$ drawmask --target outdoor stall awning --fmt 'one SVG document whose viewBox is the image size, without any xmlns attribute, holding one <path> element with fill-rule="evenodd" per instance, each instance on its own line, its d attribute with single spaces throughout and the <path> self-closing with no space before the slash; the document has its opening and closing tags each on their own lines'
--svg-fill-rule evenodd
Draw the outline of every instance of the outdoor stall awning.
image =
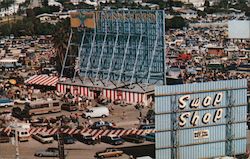
<svg viewBox="0 0 250 159">
<path fill-rule="evenodd" d="M 25 84 L 34 85 L 52 86 L 55 87 L 59 79 L 57 76 L 40 75 L 39 75 L 35 75 L 31 77 L 25 81 Z"/>
</svg>

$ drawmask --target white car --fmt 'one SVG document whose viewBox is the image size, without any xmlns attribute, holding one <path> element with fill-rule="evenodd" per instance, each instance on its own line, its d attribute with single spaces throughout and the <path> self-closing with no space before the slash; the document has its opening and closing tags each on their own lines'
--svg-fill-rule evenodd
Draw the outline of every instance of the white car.
<svg viewBox="0 0 250 159">
<path fill-rule="evenodd" d="M 53 136 L 47 133 L 42 132 L 40 133 L 35 134 L 34 133 L 33 138 L 40 142 L 44 144 L 48 143 L 52 143 L 54 139 L 55 138 L 51 137 Z"/>
<path fill-rule="evenodd" d="M 0 107 L 10 107 L 14 106 L 14 101 L 10 99 L 6 98 L 1 98 L 0 101 Z"/>
<path fill-rule="evenodd" d="M 103 118 L 109 116 L 109 109 L 106 107 L 95 107 L 91 108 L 88 108 L 88 110 L 84 112 L 83 111 L 82 117 L 85 118 L 89 119 L 90 118 L 102 117 Z"/>
<path fill-rule="evenodd" d="M 26 102 L 30 102 L 30 99 L 29 101 L 26 97 L 25 99 L 18 99 L 14 100 L 14 104 L 18 105 L 19 104 L 25 104 Z"/>
</svg>

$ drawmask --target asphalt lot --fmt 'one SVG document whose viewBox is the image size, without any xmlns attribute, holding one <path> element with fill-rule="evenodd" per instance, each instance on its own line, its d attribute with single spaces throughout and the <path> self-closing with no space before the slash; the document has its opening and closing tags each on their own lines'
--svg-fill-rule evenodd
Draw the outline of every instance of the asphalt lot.
<svg viewBox="0 0 250 159">
<path fill-rule="evenodd" d="M 111 113 L 110 111 L 110 116 L 107 117 L 102 119 L 102 120 L 106 121 L 113 122 L 118 126 L 116 127 L 131 128 L 137 128 L 139 124 L 139 120 L 138 119 L 140 112 L 139 110 L 135 109 L 135 107 L 133 106 L 122 107 L 119 105 L 114 105 L 113 107 L 114 109 Z M 32 119 L 40 117 L 50 118 L 54 118 L 58 116 L 64 115 L 68 117 L 72 114 L 79 113 L 77 114 L 82 114 L 82 111 L 74 111 L 70 112 L 62 110 L 61 112 L 57 113 L 53 113 L 40 115 L 36 115 L 32 117 Z M 147 114 L 148 108 L 144 108 L 143 110 L 142 108 L 142 114 L 143 116 Z M 12 107 L 7 107 L 9 108 L 0 108 L 0 112 L 3 111 L 12 109 Z M 80 118 L 80 124 L 84 123 L 87 120 L 81 117 Z M 99 118 L 91 118 L 92 122 L 98 121 L 101 119 Z M 24 106 L 22 105 L 16 105 L 13 107 L 20 107 L 22 110 Z M 125 117 L 122 116 L 123 112 L 125 112 Z"/>
<path fill-rule="evenodd" d="M 117 157 L 117 159 L 128 159 L 130 154 L 137 153 L 139 152 L 133 152 L 132 150 L 128 150 L 129 146 L 130 147 L 136 146 L 135 147 L 141 146 L 152 145 L 152 142 L 146 142 L 142 144 L 137 144 L 126 142 L 123 145 L 115 146 L 103 143 L 98 144 L 94 145 L 87 145 L 83 143 L 77 141 L 75 144 L 68 145 L 64 145 L 65 149 L 68 153 L 67 159 L 81 159 L 79 158 L 86 159 L 95 159 L 94 155 L 95 155 L 96 152 L 101 151 L 107 148 L 117 148 L 127 150 L 123 152 L 127 152 L 129 154 L 124 154 L 120 157 Z M 51 144 L 42 144 L 39 142 L 33 139 L 32 139 L 28 142 L 22 142 L 19 144 L 20 154 L 20 159 L 30 159 L 41 158 L 39 157 L 35 157 L 34 154 L 35 152 L 40 150 L 44 150 L 49 147 L 57 147 L 58 145 L 57 141 L 55 141 Z M 0 146 L 0 158 L 3 159 L 11 159 L 15 158 L 15 146 L 10 143 L 1 143 Z M 145 149 L 140 149 L 141 153 L 139 154 L 143 154 Z M 48 159 L 55 159 L 52 157 L 45 157 Z M 148 149 L 147 152 L 144 153 L 148 153 Z"/>
<path fill-rule="evenodd" d="M 67 159 L 95 159 L 94 155 L 97 151 L 101 151 L 107 148 L 118 148 L 124 151 L 124 153 L 121 157 L 117 157 L 117 159 L 129 159 L 129 155 L 139 156 L 146 155 L 154 156 L 154 143 L 150 142 L 146 142 L 142 144 L 135 144 L 127 142 L 126 142 L 122 145 L 117 146 L 113 146 L 108 144 L 102 143 L 94 145 L 87 145 L 77 141 L 75 144 L 67 145 L 65 145 L 65 150 L 69 153 L 67 157 Z M 57 147 L 57 142 L 55 141 L 51 144 L 42 144 L 39 142 L 33 139 L 32 139 L 28 142 L 23 142 L 19 144 L 20 152 L 20 159 L 35 159 L 40 157 L 35 157 L 34 154 L 36 151 L 43 150 L 49 147 Z M 11 159 L 15 158 L 15 146 L 10 143 L 1 143 L 0 146 L 0 159 Z M 250 132 L 248 129 L 247 134 L 247 144 L 248 150 L 250 147 Z M 53 158 L 46 158 L 49 159 L 55 159 Z"/>
<path fill-rule="evenodd" d="M 98 144 L 94 145 L 87 145 L 83 143 L 77 141 L 75 144 L 65 145 L 65 150 L 68 151 L 67 159 L 81 159 L 79 158 L 88 159 L 93 159 L 96 152 L 104 150 L 111 147 L 121 148 L 125 148 L 129 155 L 125 154 L 121 157 L 117 157 L 117 159 L 128 159 L 131 153 L 137 154 L 139 150 L 137 152 L 127 151 L 127 148 L 132 146 L 151 145 L 154 143 L 150 142 L 146 142 L 142 144 L 135 144 L 127 142 L 119 146 L 115 146 L 103 143 Z M 139 110 L 137 110 L 132 106 L 122 107 L 118 105 L 115 105 L 111 115 L 102 120 L 107 121 L 114 122 L 118 127 L 129 128 L 137 128 L 139 124 L 139 120 L 137 119 L 139 115 Z M 19 144 L 20 154 L 20 159 L 30 159 L 39 158 L 34 156 L 35 151 L 44 150 L 49 147 L 58 147 L 58 143 L 54 140 L 53 144 L 43 144 L 33 139 L 28 142 L 22 142 Z M 0 159 L 10 159 L 15 158 L 15 146 L 10 143 L 0 143 Z M 44 117 L 49 118 L 58 116 L 63 115 L 68 116 L 72 113 L 82 113 L 79 111 L 69 112 L 65 111 L 61 111 L 60 113 L 47 114 L 34 116 L 34 118 L 40 117 Z M 10 110 L 13 108 L 0 108 L 0 111 Z M 146 108 L 141 111 L 144 116 L 148 110 Z M 80 123 L 84 122 L 87 119 L 80 118 Z M 90 119 L 94 122 L 99 120 L 99 117 L 94 119 Z M 141 153 L 139 154 L 144 154 L 144 149 L 140 149 Z M 125 117 L 122 116 L 123 112 L 125 112 Z M 23 108 L 23 106 L 19 105 L 17 106 Z M 51 157 L 47 159 L 52 159 Z"/>
</svg>

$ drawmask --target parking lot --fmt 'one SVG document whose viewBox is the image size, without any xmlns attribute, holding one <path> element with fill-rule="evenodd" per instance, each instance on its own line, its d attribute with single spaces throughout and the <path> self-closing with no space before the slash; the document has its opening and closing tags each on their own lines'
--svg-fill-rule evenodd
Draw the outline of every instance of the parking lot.
<svg viewBox="0 0 250 159">
<path fill-rule="evenodd" d="M 137 128 L 139 124 L 138 116 L 139 117 L 141 111 L 142 116 L 145 116 L 149 108 L 145 107 L 144 109 L 140 110 L 134 109 L 136 108 L 132 105 L 126 107 L 122 107 L 119 105 L 114 105 L 112 111 L 108 117 L 102 119 L 102 120 L 106 121 L 113 122 L 115 123 L 117 127 L 128 128 Z M 68 117 L 71 115 L 75 115 L 76 113 L 80 115 L 81 115 L 83 111 L 74 111 L 70 112 L 62 110 L 61 112 L 57 113 L 50 113 L 46 114 L 38 115 L 33 116 L 32 119 L 43 118 L 49 119 L 58 117 L 62 115 Z M 79 121 L 80 125 L 84 124 L 85 121 L 88 120 L 81 117 L 80 116 Z M 11 111 L 12 109 L 12 107 L 7 107 L 9 108 L 0 108 L 0 112 L 6 111 L 7 110 Z M 101 118 L 92 118 L 91 121 L 94 122 L 101 120 L 99 119 Z M 13 107 L 20 107 L 22 110 L 24 106 L 22 105 L 16 105 Z M 71 125 L 74 127 L 77 125 Z"/>
<path fill-rule="evenodd" d="M 68 153 L 67 158 L 70 159 L 81 159 L 79 158 L 88 159 L 92 159 L 96 158 L 94 156 L 96 152 L 104 150 L 104 149 L 113 147 L 114 148 L 119 148 L 137 146 L 148 145 L 152 145 L 152 142 L 147 141 L 142 144 L 135 144 L 127 142 L 126 141 L 123 145 L 117 146 L 113 146 L 108 144 L 102 143 L 94 145 L 87 145 L 83 143 L 77 141 L 75 144 L 68 145 L 64 145 L 65 149 Z M 35 157 L 34 154 L 37 151 L 44 150 L 49 147 L 58 147 L 58 145 L 57 141 L 55 141 L 51 144 L 42 144 L 37 141 L 33 139 L 32 139 L 28 142 L 22 142 L 19 144 L 20 152 L 20 159 L 29 159 L 38 158 L 40 157 Z M 15 146 L 10 143 L 1 143 L 0 145 L 0 149 L 1 159 L 11 159 L 15 157 Z M 117 157 L 117 159 L 128 159 L 130 155 L 124 154 L 120 157 Z M 150 152 L 145 151 L 144 154 L 150 153 Z M 53 158 L 48 157 L 45 158 L 52 159 L 54 158 L 52 157 Z M 151 153 L 154 151 L 153 149 Z"/>
<path fill-rule="evenodd" d="M 79 159 L 79 156 L 85 156 L 81 158 L 90 159 L 94 158 L 95 153 L 112 147 L 119 148 L 146 145 L 151 145 L 155 143 L 147 141 L 141 144 L 137 144 L 126 142 L 119 146 L 115 146 L 101 142 L 100 144 L 92 145 L 87 145 L 81 142 L 77 141 L 73 144 L 65 145 L 65 149 L 68 153 L 67 158 L 74 159 Z M 112 112 L 110 116 L 102 119 L 104 121 L 115 122 L 116 127 L 123 128 L 127 129 L 138 128 L 139 124 L 138 118 L 141 112 L 133 106 L 122 107 L 119 105 L 115 105 Z M 32 138 L 29 142 L 22 142 L 19 144 L 20 154 L 20 158 L 27 159 L 31 159 L 35 158 L 35 152 L 47 149 L 49 147 L 58 147 L 58 142 L 54 140 L 52 144 L 43 144 Z M 0 143 L 0 157 L 6 159 L 15 157 L 15 145 L 10 143 Z M 33 116 L 33 118 L 37 118 L 41 117 L 48 118 L 64 115 L 68 117 L 72 114 L 78 113 L 81 114 L 81 111 L 76 111 L 70 112 L 61 110 L 63 111 L 56 113 L 52 113 L 40 115 Z M 121 159 L 125 159 L 129 158 L 129 154 L 123 154 L 122 156 L 117 158 Z M 148 108 L 141 109 L 142 115 L 146 115 Z M 8 108 L 0 108 L 0 112 L 13 109 L 10 107 Z M 80 117 L 80 124 L 85 122 L 87 119 Z M 95 122 L 100 120 L 100 118 L 93 118 L 91 122 Z M 73 125 L 69 125 L 73 128 L 77 128 L 75 123 L 70 123 Z M 15 107 L 20 107 L 22 110 L 23 106 L 21 105 L 15 105 Z M 150 153 L 154 152 L 154 150 Z"/>
</svg>

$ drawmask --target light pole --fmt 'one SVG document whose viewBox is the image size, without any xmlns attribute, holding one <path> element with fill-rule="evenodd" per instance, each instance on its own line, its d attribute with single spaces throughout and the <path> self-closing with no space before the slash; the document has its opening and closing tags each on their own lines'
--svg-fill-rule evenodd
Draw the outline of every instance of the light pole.
<svg viewBox="0 0 250 159">
<path fill-rule="evenodd" d="M 15 152 L 16 150 L 15 158 L 18 159 L 19 159 L 19 154 L 20 156 L 19 151 L 19 145 L 18 141 L 19 143 L 18 138 L 18 133 L 17 129 L 22 127 L 20 125 L 19 127 L 15 121 L 15 124 L 11 126 L 12 130 L 13 128 L 15 132 Z"/>
<path fill-rule="evenodd" d="M 15 124 L 15 140 L 16 154 L 16 159 L 19 159 L 19 149 L 18 136 L 17 126 Z"/>
<path fill-rule="evenodd" d="M 60 120 L 60 125 L 57 133 L 58 143 L 59 158 L 60 159 L 65 159 L 64 147 L 64 143 L 62 133 L 61 135 L 62 121 L 62 117 Z"/>
</svg>

